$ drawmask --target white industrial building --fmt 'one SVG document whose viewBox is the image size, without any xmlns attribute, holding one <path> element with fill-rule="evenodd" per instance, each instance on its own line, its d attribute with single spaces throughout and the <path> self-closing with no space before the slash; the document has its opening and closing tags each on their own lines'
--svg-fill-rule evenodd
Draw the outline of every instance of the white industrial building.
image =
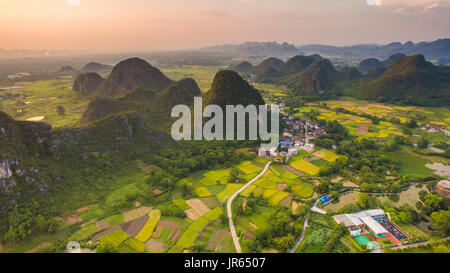
<svg viewBox="0 0 450 273">
<path fill-rule="evenodd" d="M 387 230 L 376 221 L 372 217 L 385 215 L 384 211 L 380 209 L 371 209 L 373 210 L 368 210 L 355 213 L 335 215 L 333 218 L 339 224 L 343 223 L 349 230 L 352 236 L 360 236 L 362 228 L 366 228 L 377 238 L 386 236 Z"/>
</svg>

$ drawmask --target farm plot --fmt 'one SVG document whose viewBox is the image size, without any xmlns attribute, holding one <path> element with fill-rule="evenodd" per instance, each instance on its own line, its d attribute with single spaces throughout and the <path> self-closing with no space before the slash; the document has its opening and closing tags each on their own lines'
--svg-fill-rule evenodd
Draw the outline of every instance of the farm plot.
<svg viewBox="0 0 450 273">
<path fill-rule="evenodd" d="M 149 215 L 148 214 L 131 221 L 129 221 L 121 225 L 122 230 L 128 234 L 132 236 L 137 236 L 139 233 L 141 231 L 148 221 L 149 217 Z"/>
<path fill-rule="evenodd" d="M 253 193 L 254 193 L 254 192 L 257 187 L 254 185 L 252 184 L 250 185 L 244 190 L 240 193 L 241 196 L 248 197 Z"/>
<path fill-rule="evenodd" d="M 140 241 L 134 238 L 130 238 L 124 242 L 119 249 L 119 252 L 124 253 L 141 253 L 145 252 L 146 248 L 143 242 Z"/>
<path fill-rule="evenodd" d="M 212 196 L 208 197 L 200 198 L 198 199 L 204 204 L 210 209 L 212 209 L 216 208 L 219 204 L 218 200 L 216 196 Z"/>
<path fill-rule="evenodd" d="M 83 227 L 74 233 L 70 238 L 70 240 L 79 241 L 85 240 L 94 234 L 102 230 L 95 224 L 97 223 L 92 223 Z"/>
<path fill-rule="evenodd" d="M 167 246 L 163 241 L 156 239 L 149 239 L 145 244 L 145 246 L 148 252 L 153 253 L 162 253 L 166 251 L 167 247 Z"/>
<path fill-rule="evenodd" d="M 390 158 L 396 162 L 399 166 L 398 173 L 402 175 L 416 175 L 421 177 L 433 175 L 434 171 L 430 169 L 425 166 L 430 161 L 414 153 L 407 147 L 402 147 L 399 151 L 384 153 L 384 155 Z"/>
<path fill-rule="evenodd" d="M 104 215 L 104 211 L 96 204 L 94 205 L 92 205 L 86 206 L 77 210 L 77 211 L 84 221 L 85 220 L 93 219 L 97 219 L 103 215 Z"/>
<path fill-rule="evenodd" d="M 337 155 L 333 152 L 325 149 L 321 149 L 319 152 L 323 154 L 323 156 L 321 158 L 329 162 L 333 162 L 340 157 L 337 156 L 339 155 Z"/>
<path fill-rule="evenodd" d="M 302 198 L 310 198 L 314 192 L 312 184 L 304 182 L 296 175 L 279 166 L 272 166 L 263 176 L 248 187 L 240 194 L 241 196 L 248 197 L 252 194 L 254 196 L 258 196 L 268 200 L 269 205 L 274 206 L 280 205 L 285 206 L 290 206 L 290 198 L 288 198 L 291 192 L 295 195 L 299 196 Z M 300 161 L 304 159 L 296 159 Z M 280 203 L 284 200 L 283 204 Z"/>
<path fill-rule="evenodd" d="M 218 219 L 223 212 L 221 208 L 218 207 L 203 216 L 199 218 L 189 225 L 175 245 L 175 246 L 171 248 L 169 252 L 181 252 L 185 249 L 190 249 L 193 245 L 195 240 L 205 226 L 211 221 Z"/>
<path fill-rule="evenodd" d="M 81 118 L 85 109 L 89 103 L 88 99 L 77 96 L 72 90 L 73 78 L 67 78 L 63 79 L 40 80 L 34 81 L 16 82 L 14 86 L 20 86 L 20 89 L 9 89 L 8 92 L 20 96 L 14 99 L 0 100 L 2 110 L 15 118 L 20 120 L 41 121 L 48 122 L 55 128 L 73 126 L 77 124 Z M 56 110 L 61 104 L 66 109 L 64 117 L 59 115 Z"/>
<path fill-rule="evenodd" d="M 289 165 L 294 168 L 302 172 L 310 175 L 313 176 L 318 174 L 320 170 L 320 167 L 318 167 L 303 159 L 299 159 L 295 160 L 294 157 L 292 160 L 291 158 Z"/>
<path fill-rule="evenodd" d="M 209 241 L 205 248 L 206 250 L 210 250 L 214 251 L 218 248 L 219 244 L 224 238 L 232 236 L 228 230 L 222 229 L 218 229 Z"/>
<path fill-rule="evenodd" d="M 117 249 L 122 243 L 130 237 L 130 235 L 126 234 L 124 231 L 120 230 L 113 232 L 104 236 L 100 238 L 100 245 L 109 244 L 113 246 Z"/>
<path fill-rule="evenodd" d="M 284 199 L 289 196 L 289 193 L 287 192 L 281 191 L 277 191 L 276 193 L 269 198 L 268 203 L 272 206 L 276 206 Z"/>
<path fill-rule="evenodd" d="M 149 207 L 144 206 L 139 208 L 126 211 L 122 213 L 124 218 L 124 222 L 127 222 L 136 219 L 145 215 L 149 213 L 152 209 L 153 208 Z"/>
<path fill-rule="evenodd" d="M 104 219 L 110 226 L 119 225 L 124 223 L 125 219 L 123 215 L 124 214 L 115 214 L 117 215 L 110 216 Z"/>
<path fill-rule="evenodd" d="M 146 242 L 151 236 L 155 227 L 158 222 L 160 218 L 161 214 L 159 210 L 155 209 L 156 210 L 152 210 L 149 214 L 149 218 L 146 224 L 140 232 L 135 238 L 142 242 Z"/>
<path fill-rule="evenodd" d="M 198 187 L 194 189 L 194 193 L 198 195 L 200 197 L 207 197 L 212 195 L 210 191 L 209 192 L 208 188 L 204 187 Z"/>
<path fill-rule="evenodd" d="M 190 199 L 192 200 L 187 200 L 186 203 L 200 216 L 202 216 L 209 212 L 210 210 L 203 202 L 198 199 Z"/>
<path fill-rule="evenodd" d="M 220 203 L 222 203 L 229 199 L 231 196 L 232 195 L 244 185 L 240 184 L 227 184 L 224 190 L 218 194 L 217 193 L 217 197 Z"/>
<path fill-rule="evenodd" d="M 235 169 L 236 168 L 242 172 L 247 175 L 258 172 L 259 172 L 264 168 L 255 165 L 250 161 L 244 161 L 237 165 L 235 165 Z"/>
<path fill-rule="evenodd" d="M 105 229 L 110 227 L 109 223 L 104 220 L 99 220 L 101 221 L 96 222 L 97 227 L 101 230 Z"/>
<path fill-rule="evenodd" d="M 292 188 L 292 192 L 301 198 L 310 198 L 313 194 L 314 192 L 312 183 L 302 182 Z"/>
<path fill-rule="evenodd" d="M 216 183 L 222 184 L 226 184 L 228 181 L 229 180 L 231 171 L 229 170 L 212 170 L 214 171 L 210 171 L 203 174 L 204 177 L 209 179 L 215 182 L 214 184 L 218 184 Z M 200 181 L 199 181 L 200 183 L 202 182 Z"/>
<path fill-rule="evenodd" d="M 176 205 L 182 210 L 186 210 L 190 208 L 189 204 L 183 199 L 174 199 L 173 201 L 175 205 Z"/>
<path fill-rule="evenodd" d="M 211 66 L 187 65 L 182 65 L 184 66 L 165 68 L 161 68 L 161 71 L 171 79 L 176 80 L 180 80 L 186 78 L 193 78 L 197 83 L 199 87 L 203 92 L 207 92 L 211 86 L 214 76 L 221 67 Z"/>
<path fill-rule="evenodd" d="M 109 234 L 119 230 L 121 230 L 120 226 L 116 225 L 108 229 L 101 232 L 97 233 L 92 237 L 92 241 L 97 241 L 102 237 Z"/>
</svg>

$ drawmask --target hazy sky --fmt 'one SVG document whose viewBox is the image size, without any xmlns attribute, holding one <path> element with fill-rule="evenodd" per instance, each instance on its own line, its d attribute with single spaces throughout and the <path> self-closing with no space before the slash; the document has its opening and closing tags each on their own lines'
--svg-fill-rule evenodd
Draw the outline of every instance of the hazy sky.
<svg viewBox="0 0 450 273">
<path fill-rule="evenodd" d="M 46 49 L 55 50 L 89 50 L 104 51 L 193 49 L 209 45 L 250 41 L 287 41 L 298 45 L 315 43 L 344 45 L 360 43 L 388 43 L 394 41 L 419 41 L 450 37 L 450 0 L 0 0 L 0 48 Z"/>
</svg>

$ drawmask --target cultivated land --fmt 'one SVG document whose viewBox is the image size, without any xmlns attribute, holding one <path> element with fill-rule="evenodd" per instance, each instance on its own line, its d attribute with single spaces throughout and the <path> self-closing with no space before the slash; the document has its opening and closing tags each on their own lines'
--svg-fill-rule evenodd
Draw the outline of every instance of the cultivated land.
<svg viewBox="0 0 450 273">
<path fill-rule="evenodd" d="M 342 194 L 350 188 L 363 188 L 366 177 L 360 170 L 346 170 L 338 180 L 335 174 L 321 175 L 321 171 L 344 157 L 331 147 L 316 146 L 314 152 L 301 151 L 284 163 L 273 162 L 267 172 L 238 194 L 241 188 L 260 173 L 269 160 L 250 155 L 249 151 L 255 152 L 255 147 L 242 148 L 238 151 L 247 155 L 235 164 L 222 165 L 216 163 L 206 168 L 190 173 L 175 182 L 173 188 L 169 189 L 147 183 L 153 171 L 161 169 L 144 159 L 136 161 L 124 159 L 119 166 L 92 169 L 84 165 L 84 174 L 95 177 L 95 189 L 87 188 L 69 197 L 61 207 L 61 213 L 57 231 L 51 235 L 39 234 L 22 243 L 5 242 L 0 245 L 0 252 L 53 251 L 53 245 L 47 242 L 74 240 L 79 241 L 91 248 L 112 246 L 115 251 L 128 253 L 155 252 L 171 253 L 188 251 L 207 252 L 235 252 L 232 235 L 239 237 L 243 252 L 286 252 L 293 248 L 300 235 L 304 235 L 296 251 L 301 253 L 322 252 L 329 241 L 336 242 L 326 251 L 355 253 L 366 251 L 359 243 L 349 236 L 333 237 L 339 228 L 331 217 L 333 213 L 344 210 L 358 203 L 359 191 Z M 434 132 L 413 128 L 409 134 L 404 130 L 405 123 L 413 119 L 418 120 L 420 126 L 430 124 L 450 129 L 450 109 L 446 107 L 421 107 L 388 105 L 349 98 L 309 103 L 302 107 L 286 107 L 296 119 L 309 119 L 310 111 L 317 112 L 317 120 L 336 121 L 348 129 L 350 137 L 360 140 L 370 139 L 379 144 L 392 143 L 396 136 L 408 138 L 415 144 L 422 138 L 428 139 L 430 143 L 442 146 L 450 140 L 442 131 Z M 8 90 L 9 95 L 0 101 L 0 109 L 19 120 L 32 120 L 48 122 L 55 127 L 77 127 L 89 101 L 71 92 L 73 80 L 71 76 L 59 76 L 52 79 L 15 82 L 11 85 L 18 88 Z M 426 222 L 431 220 L 415 206 L 420 199 L 419 192 L 425 189 L 427 181 L 436 181 L 435 170 L 428 168 L 427 164 L 439 163 L 448 166 L 450 159 L 411 145 L 402 145 L 394 151 L 377 151 L 373 153 L 392 159 L 396 168 L 384 175 L 382 184 L 404 179 L 400 191 L 395 193 L 370 195 L 381 202 L 391 201 L 397 209 L 408 203 Z M 181 66 L 160 69 L 171 79 L 178 80 L 188 77 L 195 79 L 202 91 L 206 92 L 210 87 L 215 74 L 222 67 L 204 66 Z M 254 83 L 255 87 L 263 92 L 267 102 L 283 102 L 288 95 L 288 87 L 271 84 Z M 340 198 L 322 208 L 328 211 L 327 216 L 307 211 L 319 195 L 335 193 Z M 398 224 L 416 240 L 429 240 L 431 232 L 422 228 L 418 223 Z M 248 244 L 276 229 L 273 223 L 278 220 L 291 229 L 279 231 L 270 244 L 259 246 Z M 230 209 L 233 213 L 235 232 L 230 232 L 225 204 L 236 193 Z M 365 114 L 382 118 L 376 125 Z M 56 110 L 59 105 L 65 107 L 65 115 L 59 115 Z M 108 160 L 108 155 L 94 154 L 89 156 Z M 424 248 L 423 252 L 435 252 L 435 248 Z M 389 119 L 394 116 L 400 120 L 398 124 Z M 327 182 L 329 187 L 324 190 L 320 187 Z M 345 113 L 337 108 L 342 108 L 353 113 Z M 403 186 L 410 182 L 415 182 L 407 188 Z M 310 227 L 302 227 L 307 222 Z"/>
</svg>

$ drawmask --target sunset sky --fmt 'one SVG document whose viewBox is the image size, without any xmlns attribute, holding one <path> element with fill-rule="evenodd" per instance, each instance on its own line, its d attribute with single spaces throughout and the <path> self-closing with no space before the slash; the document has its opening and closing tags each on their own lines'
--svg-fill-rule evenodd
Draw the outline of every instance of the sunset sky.
<svg viewBox="0 0 450 273">
<path fill-rule="evenodd" d="M 394 41 L 419 41 L 450 37 L 450 0 L 274 0 L 27 0 L 0 0 L 0 48 L 44 49 L 55 50 L 81 50 L 104 51 L 193 49 L 210 45 L 251 41 L 286 41 L 297 45 L 314 43 L 344 45 L 362 43 L 388 43 Z"/>
</svg>

